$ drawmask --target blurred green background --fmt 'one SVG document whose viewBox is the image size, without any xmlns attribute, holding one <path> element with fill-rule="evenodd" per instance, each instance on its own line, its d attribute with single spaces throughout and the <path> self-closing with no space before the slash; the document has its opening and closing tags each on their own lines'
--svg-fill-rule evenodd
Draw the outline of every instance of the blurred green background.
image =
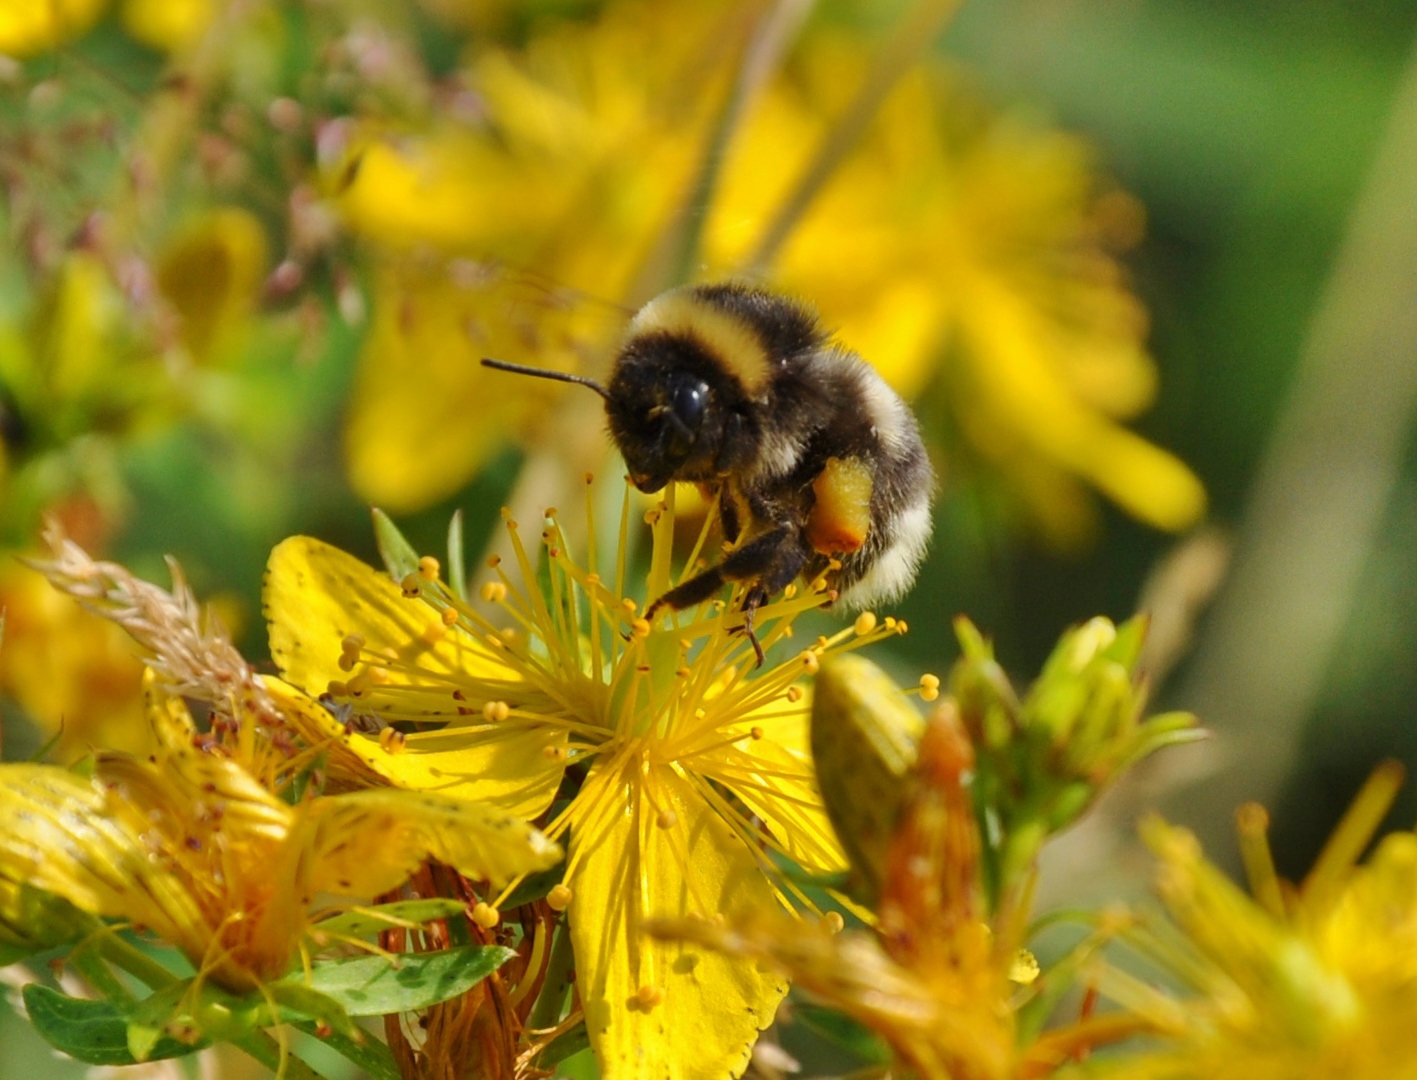
<svg viewBox="0 0 1417 1080">
<path fill-rule="evenodd" d="M 1124 261 L 1151 320 L 1149 344 L 1161 377 L 1156 403 L 1134 429 L 1192 466 L 1210 493 L 1210 522 L 1234 541 L 1231 575 L 1208 605 L 1202 569 L 1171 589 L 1196 589 L 1194 643 L 1157 689 L 1161 705 L 1197 709 L 1216 737 L 1193 757 L 1157 764 L 1111 819 L 1125 831 L 1131 800 L 1160 799 L 1169 816 L 1195 827 L 1223 862 L 1234 804 L 1255 797 L 1271 807 L 1280 870 L 1299 876 L 1367 772 L 1383 757 L 1417 760 L 1417 450 L 1412 441 L 1417 297 L 1417 155 L 1417 123 L 1389 125 L 1413 64 L 1417 3 L 1229 0 L 970 0 L 951 23 L 938 49 L 970 70 L 994 105 L 1082 135 L 1094 145 L 1099 167 L 1146 206 L 1146 237 Z M 369 323 L 350 308 L 372 292 L 374 272 L 345 237 L 321 242 L 290 289 L 268 277 L 257 300 L 262 317 L 229 357 L 208 367 L 177 408 L 137 385 L 161 373 L 118 371 L 109 408 L 89 407 L 86 429 L 25 413 L 14 358 L 39 301 L 34 267 L 122 222 L 91 217 L 113 186 L 118 132 L 143 124 L 170 58 L 110 12 L 74 41 L 4 65 L 0 109 L 6 252 L 1 258 L 0 427 L 12 465 L 41 448 L 64 448 L 60 478 L 33 491 L 97 491 L 102 549 L 140 574 L 164 582 L 163 555 L 178 558 L 200 597 L 219 600 L 249 657 L 265 655 L 258 594 L 266 553 L 284 536 L 308 532 L 375 561 L 366 507 L 345 480 L 340 432 Z M 1121 620 L 1135 610 L 1149 574 L 1183 541 L 1148 528 L 1108 505 L 1091 546 L 1061 554 L 1000 508 L 995 479 L 968 460 L 947 459 L 934 548 L 917 589 L 897 611 L 913 624 L 894 658 L 901 672 L 945 671 L 955 652 L 948 620 L 963 611 L 996 640 L 1000 659 L 1022 679 L 1034 673 L 1064 627 L 1099 613 Z M 387 70 L 360 72 L 374 88 L 321 86 L 320 109 L 358 114 L 362 93 L 380 96 L 386 113 L 424 116 L 463 105 L 437 97 L 394 104 L 402 63 L 437 82 L 480 29 L 429 5 L 272 3 L 258 17 L 280 20 L 282 49 L 249 57 L 252 84 L 309 102 L 308 71 L 333 34 L 387 33 Z M 454 495 L 401 520 L 414 542 L 438 552 L 450 512 L 466 511 L 469 553 L 482 550 L 527 452 L 506 446 Z M 321 149 L 308 133 L 283 139 L 277 123 L 247 164 L 258 182 L 236 184 L 243 206 L 293 251 L 291 198 Z M 11 1019 L 0 1020 L 0 1078 L 63 1072 L 45 1049 Z M 903 4 L 821 3 L 809 19 L 875 30 L 889 25 Z M 516 40 L 554 17 L 591 18 L 593 4 L 541 4 L 513 9 L 495 32 Z M 4 757 L 23 760 L 48 738 L 4 699 Z M 0 534 L 13 550 L 27 543 L 41 497 L 0 505 Z M 1417 801 L 1409 791 L 1393 822 L 1410 824 Z M 13 621 L 1 657 L 21 658 Z M 109 449 L 83 449 L 96 430 Z"/>
</svg>

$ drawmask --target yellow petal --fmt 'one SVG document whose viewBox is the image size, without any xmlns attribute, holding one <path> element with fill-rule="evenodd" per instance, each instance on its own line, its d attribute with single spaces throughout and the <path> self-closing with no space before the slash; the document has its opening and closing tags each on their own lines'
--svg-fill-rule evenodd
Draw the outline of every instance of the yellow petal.
<svg viewBox="0 0 1417 1080">
<path fill-rule="evenodd" d="M 339 666 L 341 643 L 348 634 L 360 634 L 368 651 L 399 656 L 407 661 L 389 673 L 389 685 L 415 685 L 425 674 L 432 689 L 421 717 L 452 722 L 450 730 L 413 735 L 400 747 L 386 747 L 376 737 L 348 730 L 327 708 L 273 679 L 269 684 L 291 720 L 313 744 L 335 747 L 351 774 L 379 778 L 392 785 L 489 803 L 517 817 L 534 818 L 546 809 L 554 797 L 565 764 L 547 752 L 565 745 L 565 732 L 552 726 L 533 727 L 513 726 L 491 732 L 457 726 L 459 706 L 452 694 L 460 679 L 474 669 L 480 678 L 516 686 L 518 675 L 497 662 L 486 646 L 451 632 L 432 646 L 423 636 L 437 614 L 421 601 L 405 598 L 397 584 L 354 557 L 312 538 L 296 537 L 279 544 L 270 557 L 264 593 L 265 613 L 270 622 L 271 655 L 288 681 L 316 696 L 351 674 Z"/>
<path fill-rule="evenodd" d="M 94 23 L 107 5 L 105 0 L 9 0 L 0 6 L 0 54 L 18 58 L 27 57 L 79 36 Z"/>
<path fill-rule="evenodd" d="M 500 885 L 521 874 L 549 868 L 561 858 L 561 848 L 524 821 L 480 804 L 427 794 L 381 789 L 374 789 L 313 800 L 302 807 L 313 831 L 310 884 L 313 890 L 365 896 L 385 892 L 401 884 L 426 858 L 434 858 L 473 878 Z"/>
<path fill-rule="evenodd" d="M 577 802 L 584 808 L 572 824 L 571 923 L 580 994 L 589 1033 L 604 1079 L 717 1080 L 742 1073 L 760 1029 L 768 1026 L 787 987 L 785 978 L 750 961 L 724 956 L 688 942 L 656 942 L 642 933 L 646 917 L 708 916 L 769 907 L 776 902 L 755 856 L 711 808 L 689 780 L 669 766 L 653 767 L 645 776 L 634 766 L 594 767 Z"/>
<path fill-rule="evenodd" d="M 205 943 L 202 915 L 184 882 L 160 862 L 152 860 L 142 835 L 114 817 L 110 800 L 89 781 L 56 767 L 32 764 L 0 765 L 0 858 L 6 876 L 59 896 L 91 914 L 140 922 L 182 948 Z"/>
<path fill-rule="evenodd" d="M 689 770 L 717 780 L 732 790 L 755 815 L 761 817 L 774 838 L 791 859 L 806 870 L 830 875 L 847 869 L 850 865 L 824 808 L 808 744 L 806 717 L 807 703 L 800 714 L 754 721 L 750 713 L 744 726 L 747 730 L 756 727 L 765 732 L 762 738 L 749 740 L 682 762 Z"/>
<path fill-rule="evenodd" d="M 352 673 L 339 665 L 345 637 L 361 635 L 369 652 L 399 659 L 399 668 L 390 674 L 390 682 L 408 684 L 418 675 L 452 676 L 474 669 L 487 678 L 516 679 L 515 673 L 496 662 L 495 656 L 485 645 L 453 632 L 431 645 L 426 638 L 431 628 L 442 628 L 436 611 L 419 599 L 405 597 L 396 582 L 353 556 L 313 538 L 296 536 L 279 544 L 269 557 L 262 604 L 269 624 L 271 656 L 285 679 L 316 697 L 326 691 L 331 681 L 345 682 Z M 430 705 L 430 716 L 447 713 L 447 706 Z"/>
</svg>

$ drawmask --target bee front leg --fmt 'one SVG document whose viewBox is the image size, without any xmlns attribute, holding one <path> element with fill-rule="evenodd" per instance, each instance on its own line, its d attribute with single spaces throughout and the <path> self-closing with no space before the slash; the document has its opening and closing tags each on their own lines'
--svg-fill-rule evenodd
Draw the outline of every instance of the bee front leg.
<svg viewBox="0 0 1417 1080">
<path fill-rule="evenodd" d="M 679 610 L 699 604 L 710 598 L 726 583 L 752 580 L 756 582 L 744 598 L 744 629 L 753 646 L 760 667 L 764 661 L 763 651 L 753 631 L 753 617 L 756 610 L 768 597 L 781 590 L 799 574 L 806 557 L 798 528 L 790 524 L 781 524 L 762 534 L 730 554 L 718 565 L 710 568 L 670 590 L 654 601 L 644 615 L 649 621 L 663 607 Z"/>
</svg>

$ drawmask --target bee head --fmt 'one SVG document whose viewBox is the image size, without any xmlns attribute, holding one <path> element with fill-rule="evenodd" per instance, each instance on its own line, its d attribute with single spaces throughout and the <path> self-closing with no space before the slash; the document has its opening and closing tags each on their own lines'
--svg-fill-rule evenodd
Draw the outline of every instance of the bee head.
<svg viewBox="0 0 1417 1080">
<path fill-rule="evenodd" d="M 732 469 L 741 458 L 750 457 L 754 446 L 736 385 L 729 381 L 693 339 L 656 332 L 632 337 L 621 353 L 607 396 L 607 414 L 611 435 L 623 455 L 633 483 L 643 492 L 660 491 L 670 480 L 709 481 Z"/>
</svg>

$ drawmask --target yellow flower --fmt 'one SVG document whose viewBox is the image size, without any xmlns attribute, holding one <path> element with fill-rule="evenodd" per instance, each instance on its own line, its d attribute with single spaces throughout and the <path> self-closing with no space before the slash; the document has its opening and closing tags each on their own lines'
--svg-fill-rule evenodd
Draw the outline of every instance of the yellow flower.
<svg viewBox="0 0 1417 1080">
<path fill-rule="evenodd" d="M 1139 232 L 1141 208 L 1120 193 L 1099 193 L 1090 150 L 1082 140 L 988 111 L 947 71 L 922 69 L 901 79 L 860 148 L 837 169 L 776 253 L 754 249 L 804 165 L 783 166 L 791 148 L 815 143 L 846 88 L 863 78 L 864 59 L 857 44 L 819 40 L 805 51 L 798 84 L 766 96 L 732 150 L 706 239 L 708 263 L 725 270 L 770 256 L 775 281 L 812 299 L 832 325 L 907 397 L 938 392 L 969 448 L 1007 475 L 1052 541 L 1073 546 L 1087 534 L 1093 517 L 1077 480 L 1097 488 L 1134 516 L 1159 528 L 1183 530 L 1204 513 L 1204 489 L 1181 462 L 1118 425 L 1151 403 L 1157 376 L 1144 346 L 1146 314 L 1127 288 L 1112 251 Z"/>
<path fill-rule="evenodd" d="M 229 346 L 243 319 L 251 313 L 258 296 L 267 261 L 265 234 L 258 220 L 248 212 L 232 206 L 211 211 L 195 219 L 169 243 L 157 266 L 157 284 L 177 314 L 182 343 L 197 362 L 209 361 L 225 346 Z"/>
<path fill-rule="evenodd" d="M 1405 831 L 1385 836 L 1365 864 L 1356 864 L 1401 784 L 1401 769 L 1391 762 L 1375 773 L 1297 889 L 1277 880 L 1265 836 L 1267 821 L 1263 809 L 1252 804 L 1239 812 L 1241 839 L 1252 895 L 1247 895 L 1204 859 L 1193 834 L 1152 819 L 1142 833 L 1162 862 L 1158 889 L 1174 927 L 1137 935 L 1137 943 L 1191 992 L 1179 1002 L 1118 972 L 1108 972 L 1100 987 L 1109 996 L 1151 1023 L 1164 1040 L 1152 1050 L 1118 1062 L 1106 1075 L 1174 1080 L 1278 1080 L 1291 1078 L 1360 1080 L 1417 1076 L 1417 838 Z"/>
<path fill-rule="evenodd" d="M 214 0 L 126 0 L 122 8 L 122 22 L 129 34 L 143 43 L 164 51 L 173 52 L 194 44 L 199 41 L 212 24 L 219 10 Z"/>
<path fill-rule="evenodd" d="M 759 1029 L 769 1023 L 786 985 L 754 964 L 640 936 L 648 917 L 714 916 L 787 903 L 794 888 L 775 869 L 778 855 L 816 872 L 838 872 L 846 866 L 821 806 L 807 747 L 805 696 L 797 684 L 826 655 L 904 630 L 895 620 L 865 620 L 755 675 L 737 611 L 716 601 L 652 627 L 635 613 L 671 583 L 672 503 L 652 512 L 654 542 L 647 590 L 637 601 L 626 595 L 627 488 L 619 553 L 608 572 L 571 560 L 553 511 L 545 518 L 539 572 L 509 521 L 518 566 L 482 586 L 480 607 L 461 600 L 440 578 L 436 560 L 399 561 L 400 583 L 315 540 L 295 537 L 272 553 L 265 598 L 273 657 L 286 679 L 313 694 L 329 694 L 330 707 L 305 718 L 328 733 L 331 770 L 352 780 L 373 774 L 392 784 L 485 799 L 529 817 L 545 813 L 563 782 L 579 788 L 545 828 L 551 838 L 569 837 L 564 885 L 548 899 L 568 911 L 577 969 L 576 984 L 592 1044 L 607 1077 L 650 1075 L 709 1080 L 742 1070 Z M 757 629 L 765 647 L 789 638 L 794 616 L 824 602 L 819 592 L 807 588 L 758 610 Z"/>
<path fill-rule="evenodd" d="M 94 24 L 107 6 L 106 0 L 8 0 L 0 9 L 0 55 L 22 58 L 33 55 L 79 37 Z"/>
<path fill-rule="evenodd" d="M 446 862 L 473 878 L 500 880 L 553 864 L 560 849 L 520 821 L 467 802 L 384 789 L 286 802 L 287 786 L 311 758 L 281 752 L 277 743 L 255 744 L 249 723 L 226 744 L 217 736 L 199 733 L 182 701 L 159 690 L 152 677 L 147 712 L 158 752 L 144 759 L 112 751 L 100 752 L 92 782 L 54 766 L 24 764 L 0 765 L 0 863 L 6 876 L 62 898 L 84 912 L 143 925 L 177 948 L 215 984 L 240 994 L 284 976 L 315 924 L 311 908 L 318 894 L 366 899 L 395 888 L 429 856 Z"/>
</svg>

